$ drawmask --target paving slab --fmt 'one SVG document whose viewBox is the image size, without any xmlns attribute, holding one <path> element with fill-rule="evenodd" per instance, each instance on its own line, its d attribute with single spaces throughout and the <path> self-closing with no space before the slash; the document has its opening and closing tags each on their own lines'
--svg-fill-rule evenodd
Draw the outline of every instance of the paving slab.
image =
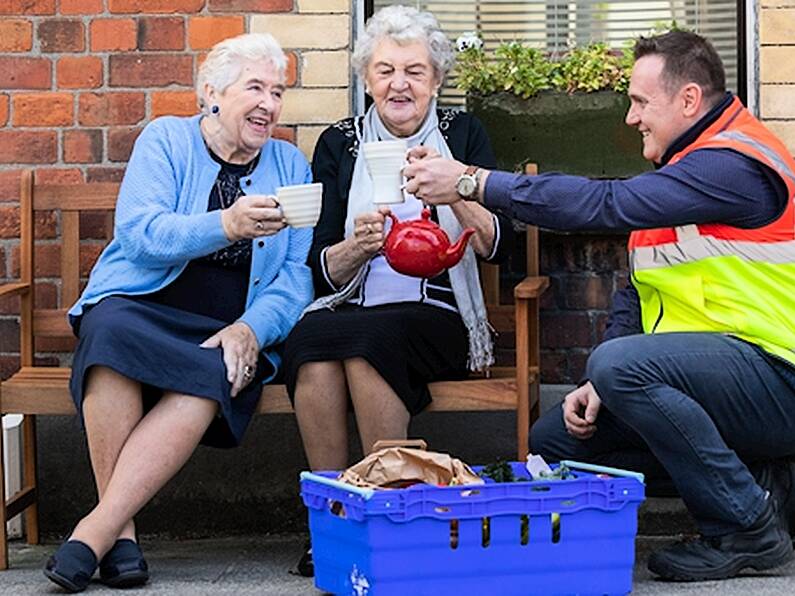
<svg viewBox="0 0 795 596">
<path fill-rule="evenodd" d="M 178 541 L 144 537 L 141 542 L 152 570 L 152 581 L 145 586 L 123 592 L 132 595 L 229 595 L 296 596 L 322 594 L 313 587 L 312 580 L 292 575 L 288 571 L 298 559 L 306 539 L 303 535 L 292 534 L 279 536 L 242 536 Z M 645 567 L 649 553 L 672 539 L 659 537 L 638 537 L 634 593 L 640 595 L 791 596 L 795 591 L 795 561 L 775 571 L 747 574 L 731 580 L 691 583 L 671 583 L 654 580 Z M 40 570 L 47 557 L 56 547 L 55 543 L 31 546 L 18 541 L 11 544 L 11 569 L 0 573 L 0 592 L 4 595 L 63 594 L 62 590 L 44 578 Z M 89 587 L 87 594 L 120 594 L 95 581 Z"/>
</svg>

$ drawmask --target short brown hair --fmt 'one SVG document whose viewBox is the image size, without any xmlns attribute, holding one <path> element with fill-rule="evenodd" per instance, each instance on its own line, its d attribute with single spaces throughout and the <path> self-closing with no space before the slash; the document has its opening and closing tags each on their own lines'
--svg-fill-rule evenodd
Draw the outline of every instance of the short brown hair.
<svg viewBox="0 0 795 596">
<path fill-rule="evenodd" d="M 726 90 L 724 69 L 721 59 L 712 44 L 705 38 L 695 33 L 682 30 L 674 30 L 660 35 L 639 38 L 634 47 L 635 60 L 651 55 L 659 55 L 664 59 L 663 77 L 666 90 L 671 96 L 683 85 L 690 82 L 696 83 L 702 88 L 705 98 L 714 105 L 722 97 Z"/>
</svg>

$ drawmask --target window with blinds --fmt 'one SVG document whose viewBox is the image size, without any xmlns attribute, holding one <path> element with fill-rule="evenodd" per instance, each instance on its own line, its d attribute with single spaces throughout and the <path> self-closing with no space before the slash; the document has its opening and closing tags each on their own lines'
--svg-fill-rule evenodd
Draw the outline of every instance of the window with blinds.
<svg viewBox="0 0 795 596">
<path fill-rule="evenodd" d="M 674 21 L 681 27 L 696 31 L 710 39 L 721 56 L 726 70 L 728 89 L 738 91 L 738 54 L 743 42 L 738 33 L 737 0 L 615 0 L 604 2 L 589 0 L 570 2 L 527 0 L 520 2 L 513 0 L 452 0 L 412 1 L 371 0 L 373 11 L 391 4 L 412 5 L 435 14 L 444 30 L 453 41 L 462 34 L 474 31 L 484 40 L 485 49 L 492 50 L 502 42 L 517 40 L 555 55 L 564 52 L 573 44 L 580 46 L 595 41 L 603 41 L 620 50 L 627 41 L 650 31 L 658 24 L 666 25 Z M 464 95 L 455 88 L 455 74 L 453 71 L 440 98 L 440 102 L 449 105 L 462 105 Z"/>
</svg>

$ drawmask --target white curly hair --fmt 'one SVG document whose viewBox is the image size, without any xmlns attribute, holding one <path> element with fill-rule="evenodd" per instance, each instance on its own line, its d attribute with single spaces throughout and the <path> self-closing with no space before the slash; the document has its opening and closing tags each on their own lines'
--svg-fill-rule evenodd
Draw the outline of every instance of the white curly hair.
<svg viewBox="0 0 795 596">
<path fill-rule="evenodd" d="M 271 62 L 277 70 L 284 81 L 287 62 L 287 58 L 279 44 L 272 35 L 265 33 L 247 33 L 223 40 L 215 45 L 199 68 L 196 80 L 196 94 L 199 107 L 202 112 L 207 113 L 209 106 L 205 96 L 205 86 L 209 83 L 217 93 L 222 93 L 239 78 L 243 65 L 243 60 L 266 60 Z"/>
<path fill-rule="evenodd" d="M 401 45 L 420 41 L 426 43 L 437 80 L 441 83 L 454 65 L 455 57 L 452 45 L 447 37 L 442 31 L 435 16 L 428 12 L 420 11 L 415 8 L 401 5 L 393 5 L 382 8 L 368 20 L 364 31 L 357 39 L 352 57 L 352 64 L 355 71 L 361 79 L 365 78 L 366 71 L 376 47 L 381 40 L 388 38 Z"/>
</svg>

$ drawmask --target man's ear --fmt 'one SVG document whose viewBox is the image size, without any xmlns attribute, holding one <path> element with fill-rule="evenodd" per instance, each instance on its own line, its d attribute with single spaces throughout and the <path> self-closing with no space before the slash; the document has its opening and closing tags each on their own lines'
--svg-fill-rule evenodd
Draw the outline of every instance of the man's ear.
<svg viewBox="0 0 795 596">
<path fill-rule="evenodd" d="M 692 118 L 700 115 L 703 105 L 703 91 L 699 84 L 693 83 L 687 83 L 680 91 L 680 96 L 682 101 L 683 115 L 688 118 Z"/>
</svg>

